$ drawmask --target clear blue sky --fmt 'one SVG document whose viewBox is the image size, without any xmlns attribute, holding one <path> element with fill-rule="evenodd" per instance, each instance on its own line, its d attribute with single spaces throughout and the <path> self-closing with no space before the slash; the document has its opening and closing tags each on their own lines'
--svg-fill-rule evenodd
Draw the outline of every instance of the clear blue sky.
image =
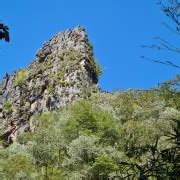
<svg viewBox="0 0 180 180">
<path fill-rule="evenodd" d="M 112 90 L 132 88 L 148 88 L 156 86 L 157 83 L 172 78 L 179 73 L 178 69 L 173 68 L 140 60 L 140 56 L 142 55 L 156 59 L 166 58 L 168 61 L 178 57 L 161 52 L 161 53 L 154 50 L 144 49 L 139 45 L 151 43 L 155 36 L 160 35 L 171 41 L 174 37 L 172 33 L 167 30 L 162 24 L 163 19 L 167 19 L 161 13 L 159 8 L 156 4 L 156 0 L 140 0 L 136 1 L 118 0 L 5 0 L 1 1 L 0 12 L 0 19 L 9 26 L 11 35 L 11 43 L 0 42 L 0 77 L 6 72 L 11 72 L 17 68 L 26 67 L 30 64 L 35 56 L 37 49 L 41 47 L 43 42 L 46 41 L 57 32 L 79 25 L 81 25 L 85 27 L 89 36 L 90 40 L 94 46 L 95 56 L 105 70 L 104 74 L 101 78 L 100 83 L 101 87 L 105 90 Z M 177 38 L 175 43 L 178 43 Z"/>
</svg>

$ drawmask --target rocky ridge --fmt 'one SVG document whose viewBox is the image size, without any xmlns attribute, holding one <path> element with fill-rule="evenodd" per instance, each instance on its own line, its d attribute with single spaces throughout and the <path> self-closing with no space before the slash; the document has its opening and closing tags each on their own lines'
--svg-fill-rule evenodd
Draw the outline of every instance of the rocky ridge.
<svg viewBox="0 0 180 180">
<path fill-rule="evenodd" d="M 98 91 L 97 82 L 101 71 L 94 58 L 92 45 L 90 44 L 84 28 L 78 26 L 78 27 L 58 33 L 47 42 L 43 44 L 43 47 L 39 49 L 33 62 L 27 69 L 22 69 L 14 72 L 10 75 L 6 74 L 0 84 L 0 122 L 1 138 L 9 144 L 15 141 L 17 136 L 25 131 L 29 131 L 33 129 L 31 118 L 36 114 L 40 114 L 44 112 L 54 110 L 66 105 L 71 102 L 80 98 L 85 98 L 93 92 Z"/>
</svg>

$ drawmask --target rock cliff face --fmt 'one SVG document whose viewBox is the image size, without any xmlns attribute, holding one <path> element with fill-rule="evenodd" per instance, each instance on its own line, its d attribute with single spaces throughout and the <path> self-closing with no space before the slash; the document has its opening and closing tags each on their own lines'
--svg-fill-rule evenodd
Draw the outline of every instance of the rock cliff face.
<svg viewBox="0 0 180 180">
<path fill-rule="evenodd" d="M 9 143 L 15 141 L 16 136 L 24 131 L 31 130 L 31 116 L 59 108 L 75 100 L 89 96 L 91 92 L 98 90 L 97 86 L 98 78 L 100 71 L 99 67 L 96 63 L 93 54 L 92 46 L 89 41 L 84 29 L 78 25 L 78 27 L 57 34 L 53 37 L 48 42 L 44 43 L 42 48 L 37 52 L 36 57 L 32 64 L 26 69 L 22 69 L 13 73 L 12 75 L 5 75 L 2 82 L 0 84 L 0 128 L 3 133 L 2 138 Z"/>
</svg>

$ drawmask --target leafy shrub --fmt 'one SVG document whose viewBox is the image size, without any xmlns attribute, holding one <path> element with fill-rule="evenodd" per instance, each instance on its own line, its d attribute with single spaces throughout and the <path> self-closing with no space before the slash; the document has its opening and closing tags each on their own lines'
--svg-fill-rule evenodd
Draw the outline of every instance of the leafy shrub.
<svg viewBox="0 0 180 180">
<path fill-rule="evenodd" d="M 93 163 L 92 169 L 94 176 L 94 177 L 98 177 L 97 176 L 102 178 L 103 179 L 108 179 L 110 173 L 116 172 L 119 169 L 117 164 L 114 162 L 113 161 L 110 157 L 102 155 L 98 157 L 97 157 L 94 164 Z"/>
<path fill-rule="evenodd" d="M 16 86 L 20 86 L 24 84 L 24 83 L 27 78 L 28 73 L 27 72 L 27 71 L 23 69 L 21 70 L 17 73 L 17 74 L 15 78 L 15 84 Z"/>
<path fill-rule="evenodd" d="M 30 177 L 31 172 L 33 171 L 33 167 L 31 162 L 26 156 L 22 155 L 17 155 L 10 157 L 5 164 L 4 168 L 4 172 L 8 178 L 6 179 L 28 179 L 26 178 Z"/>
<path fill-rule="evenodd" d="M 98 77 L 100 77 L 101 76 L 103 72 L 101 67 L 96 61 L 96 70 L 95 70 Z"/>
<path fill-rule="evenodd" d="M 7 114 L 11 114 L 13 110 L 12 105 L 13 104 L 9 101 L 5 101 L 3 105 L 3 111 L 7 113 Z"/>
</svg>

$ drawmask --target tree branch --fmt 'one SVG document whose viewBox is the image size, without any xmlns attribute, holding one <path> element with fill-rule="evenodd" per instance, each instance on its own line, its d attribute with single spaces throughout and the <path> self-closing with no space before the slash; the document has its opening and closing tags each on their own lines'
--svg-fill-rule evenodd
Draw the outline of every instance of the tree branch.
<svg viewBox="0 0 180 180">
<path fill-rule="evenodd" d="M 169 66 L 174 67 L 179 69 L 180 67 L 180 66 L 177 65 L 171 62 L 172 61 L 167 61 L 155 60 L 142 56 L 141 57 L 142 59 L 153 62 L 158 63 Z"/>
</svg>

